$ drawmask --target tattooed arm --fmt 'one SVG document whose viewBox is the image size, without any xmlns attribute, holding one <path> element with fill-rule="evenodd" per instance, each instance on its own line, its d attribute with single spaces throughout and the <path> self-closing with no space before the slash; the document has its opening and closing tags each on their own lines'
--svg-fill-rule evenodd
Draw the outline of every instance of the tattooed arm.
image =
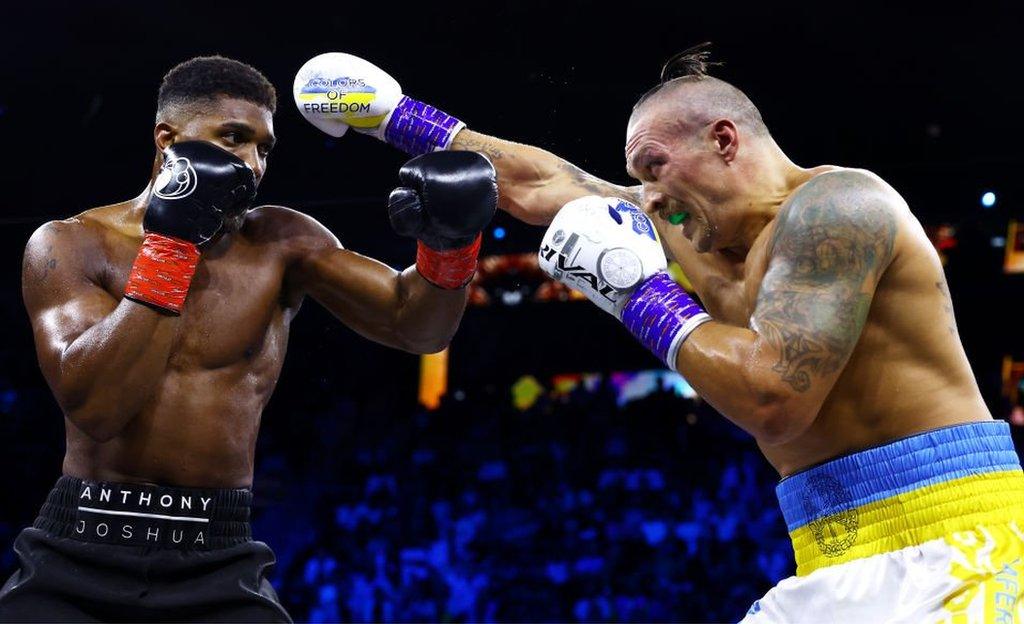
<svg viewBox="0 0 1024 624">
<path fill-rule="evenodd" d="M 892 260 L 897 226 L 895 197 L 879 180 L 857 171 L 840 171 L 818 175 L 800 189 L 778 216 L 770 245 L 770 262 L 764 276 L 749 330 L 712 322 L 697 328 L 680 349 L 677 366 L 700 394 L 720 412 L 766 444 L 780 444 L 792 439 L 810 426 L 838 378 L 860 336 L 879 279 Z"/>
<path fill-rule="evenodd" d="M 102 244 L 77 220 L 45 223 L 31 237 L 25 251 L 22 283 L 23 297 L 32 325 L 40 367 L 65 415 L 80 430 L 94 440 L 101 442 L 114 438 L 150 400 L 165 372 L 172 343 L 179 320 L 125 298 L 119 301 L 99 285 L 91 267 Z"/>
<path fill-rule="evenodd" d="M 542 149 L 496 138 L 468 130 L 461 130 L 455 139 L 450 149 L 477 151 L 488 156 L 498 172 L 499 207 L 524 222 L 536 225 L 548 224 L 560 208 L 569 201 L 587 195 L 616 196 L 641 205 L 641 186 L 625 187 L 606 182 L 583 171 L 572 164 Z"/>
</svg>

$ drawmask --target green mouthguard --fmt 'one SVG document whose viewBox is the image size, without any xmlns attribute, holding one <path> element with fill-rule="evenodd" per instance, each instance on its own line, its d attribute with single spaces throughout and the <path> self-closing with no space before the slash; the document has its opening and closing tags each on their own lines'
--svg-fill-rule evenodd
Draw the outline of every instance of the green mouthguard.
<svg viewBox="0 0 1024 624">
<path fill-rule="evenodd" d="M 688 216 L 688 212 L 680 212 L 672 215 L 668 217 L 668 221 L 673 225 L 680 225 L 685 221 Z"/>
</svg>

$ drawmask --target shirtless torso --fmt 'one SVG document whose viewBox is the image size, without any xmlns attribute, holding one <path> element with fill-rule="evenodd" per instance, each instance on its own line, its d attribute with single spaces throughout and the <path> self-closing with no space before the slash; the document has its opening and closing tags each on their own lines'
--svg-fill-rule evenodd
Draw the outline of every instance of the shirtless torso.
<svg viewBox="0 0 1024 624">
<path fill-rule="evenodd" d="M 990 419 L 959 338 L 945 276 L 936 251 L 916 218 L 895 191 L 867 172 L 844 171 L 876 179 L 899 205 L 892 259 L 877 284 L 864 326 L 847 363 L 810 427 L 796 438 L 781 445 L 760 445 L 766 457 L 783 475 L 854 450 L 866 448 L 921 431 L 964 422 Z M 746 259 L 715 252 L 695 254 L 688 240 L 667 230 L 673 226 L 657 219 L 671 254 L 678 260 L 714 319 L 739 327 L 749 327 L 760 297 L 770 296 L 762 284 L 771 256 L 771 243 L 777 220 L 770 222 L 758 236 Z M 814 364 L 796 356 L 787 364 L 794 369 Z M 814 169 L 816 176 L 843 171 L 833 166 Z M 784 212 L 793 200 L 791 196 L 779 211 Z M 828 230 L 823 232 L 822 245 L 827 245 Z M 811 352 L 805 358 L 809 360 L 818 357 Z M 839 239 L 843 232 L 832 232 Z"/>
<path fill-rule="evenodd" d="M 835 366 L 837 378 L 811 422 L 799 434 L 781 443 L 761 438 L 741 414 L 722 412 L 755 435 L 767 459 L 783 476 L 840 455 L 922 431 L 959 423 L 991 419 L 960 343 L 944 273 L 937 254 L 914 215 L 896 191 L 870 172 L 826 166 L 805 170 L 807 180 L 780 205 L 778 215 L 789 214 L 790 226 L 806 232 L 818 251 L 808 278 L 828 281 L 828 265 L 843 270 L 863 259 L 852 256 L 830 260 L 830 255 L 850 252 L 850 242 L 859 236 L 868 248 L 873 243 L 863 231 L 843 231 L 842 226 L 815 222 L 815 213 L 794 205 L 809 186 L 863 185 L 889 205 L 891 249 L 873 292 L 862 330 L 851 338 L 849 359 L 829 358 L 830 350 L 843 351 L 844 345 L 828 344 L 836 336 L 818 337 L 799 332 L 799 317 L 816 314 L 855 314 L 860 289 L 851 289 L 849 303 L 832 299 L 816 310 L 811 299 L 763 282 L 774 252 L 774 239 L 778 218 L 768 221 L 744 256 L 727 250 L 698 253 L 682 232 L 659 215 L 652 215 L 669 255 L 678 261 L 714 320 L 736 328 L 753 328 L 755 310 L 760 305 L 785 311 L 796 323 L 777 335 L 787 346 L 770 370 L 797 386 L 801 372 Z M 465 130 L 455 139 L 455 148 L 487 152 L 498 169 L 502 208 L 524 221 L 537 224 L 547 223 L 564 203 L 585 195 L 619 196 L 643 206 L 642 187 L 622 187 L 601 180 L 544 151 Z M 823 275 L 813 275 L 815 269 L 824 268 Z"/>
<path fill-rule="evenodd" d="M 170 316 L 121 298 L 142 237 L 143 196 L 135 200 L 91 210 L 69 219 L 47 223 L 32 236 L 25 253 L 23 294 L 33 325 L 40 364 L 66 415 L 67 445 L 63 473 L 88 480 L 155 483 L 197 487 L 241 487 L 251 485 L 255 445 L 262 412 L 278 380 L 287 347 L 289 325 L 308 293 L 356 331 L 383 344 L 411 351 L 439 350 L 455 331 L 465 302 L 465 290 L 445 291 L 427 283 L 411 268 L 402 273 L 341 247 L 335 237 L 312 218 L 287 208 L 266 206 L 250 211 L 240 229 L 223 237 L 204 252 L 181 317 Z"/>
</svg>

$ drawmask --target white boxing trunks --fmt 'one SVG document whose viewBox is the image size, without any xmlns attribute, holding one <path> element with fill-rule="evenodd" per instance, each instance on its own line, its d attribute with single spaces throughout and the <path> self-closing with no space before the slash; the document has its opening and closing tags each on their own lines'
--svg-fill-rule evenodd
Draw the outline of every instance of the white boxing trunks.
<svg viewBox="0 0 1024 624">
<path fill-rule="evenodd" d="M 793 544 L 797 566 L 797 575 L 784 580 L 751 607 L 742 623 L 856 623 L 865 622 L 1024 623 L 1024 475 L 1005 422 L 993 421 L 957 425 L 920 434 L 832 460 L 783 479 L 776 490 Z"/>
</svg>

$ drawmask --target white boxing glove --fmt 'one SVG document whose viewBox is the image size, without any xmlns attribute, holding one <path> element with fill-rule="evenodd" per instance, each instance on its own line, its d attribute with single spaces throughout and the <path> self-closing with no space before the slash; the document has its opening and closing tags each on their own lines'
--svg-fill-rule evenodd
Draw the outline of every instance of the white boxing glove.
<svg viewBox="0 0 1024 624">
<path fill-rule="evenodd" d="M 320 54 L 306 62 L 296 74 L 293 89 L 295 103 L 300 113 L 315 126 L 334 137 L 340 137 L 351 127 L 362 133 L 369 134 L 413 155 L 447 149 L 459 130 L 466 126 L 463 122 L 431 106 L 403 95 L 399 83 L 385 72 L 371 63 L 353 55 L 337 52 Z"/>
<path fill-rule="evenodd" d="M 543 237 L 539 254 L 539 265 L 548 275 L 585 295 L 594 303 L 623 322 L 632 334 L 674 370 L 677 353 L 683 341 L 697 326 L 712 319 L 667 273 L 667 263 L 659 237 L 650 218 L 630 202 L 610 197 L 587 196 L 567 203 L 556 215 Z"/>
<path fill-rule="evenodd" d="M 610 197 L 587 196 L 569 202 L 556 214 L 542 240 L 539 262 L 542 269 L 553 278 L 582 293 L 604 310 L 619 318 L 628 296 L 637 285 L 654 274 L 667 270 L 667 263 L 659 237 L 649 218 L 630 202 Z"/>
</svg>

